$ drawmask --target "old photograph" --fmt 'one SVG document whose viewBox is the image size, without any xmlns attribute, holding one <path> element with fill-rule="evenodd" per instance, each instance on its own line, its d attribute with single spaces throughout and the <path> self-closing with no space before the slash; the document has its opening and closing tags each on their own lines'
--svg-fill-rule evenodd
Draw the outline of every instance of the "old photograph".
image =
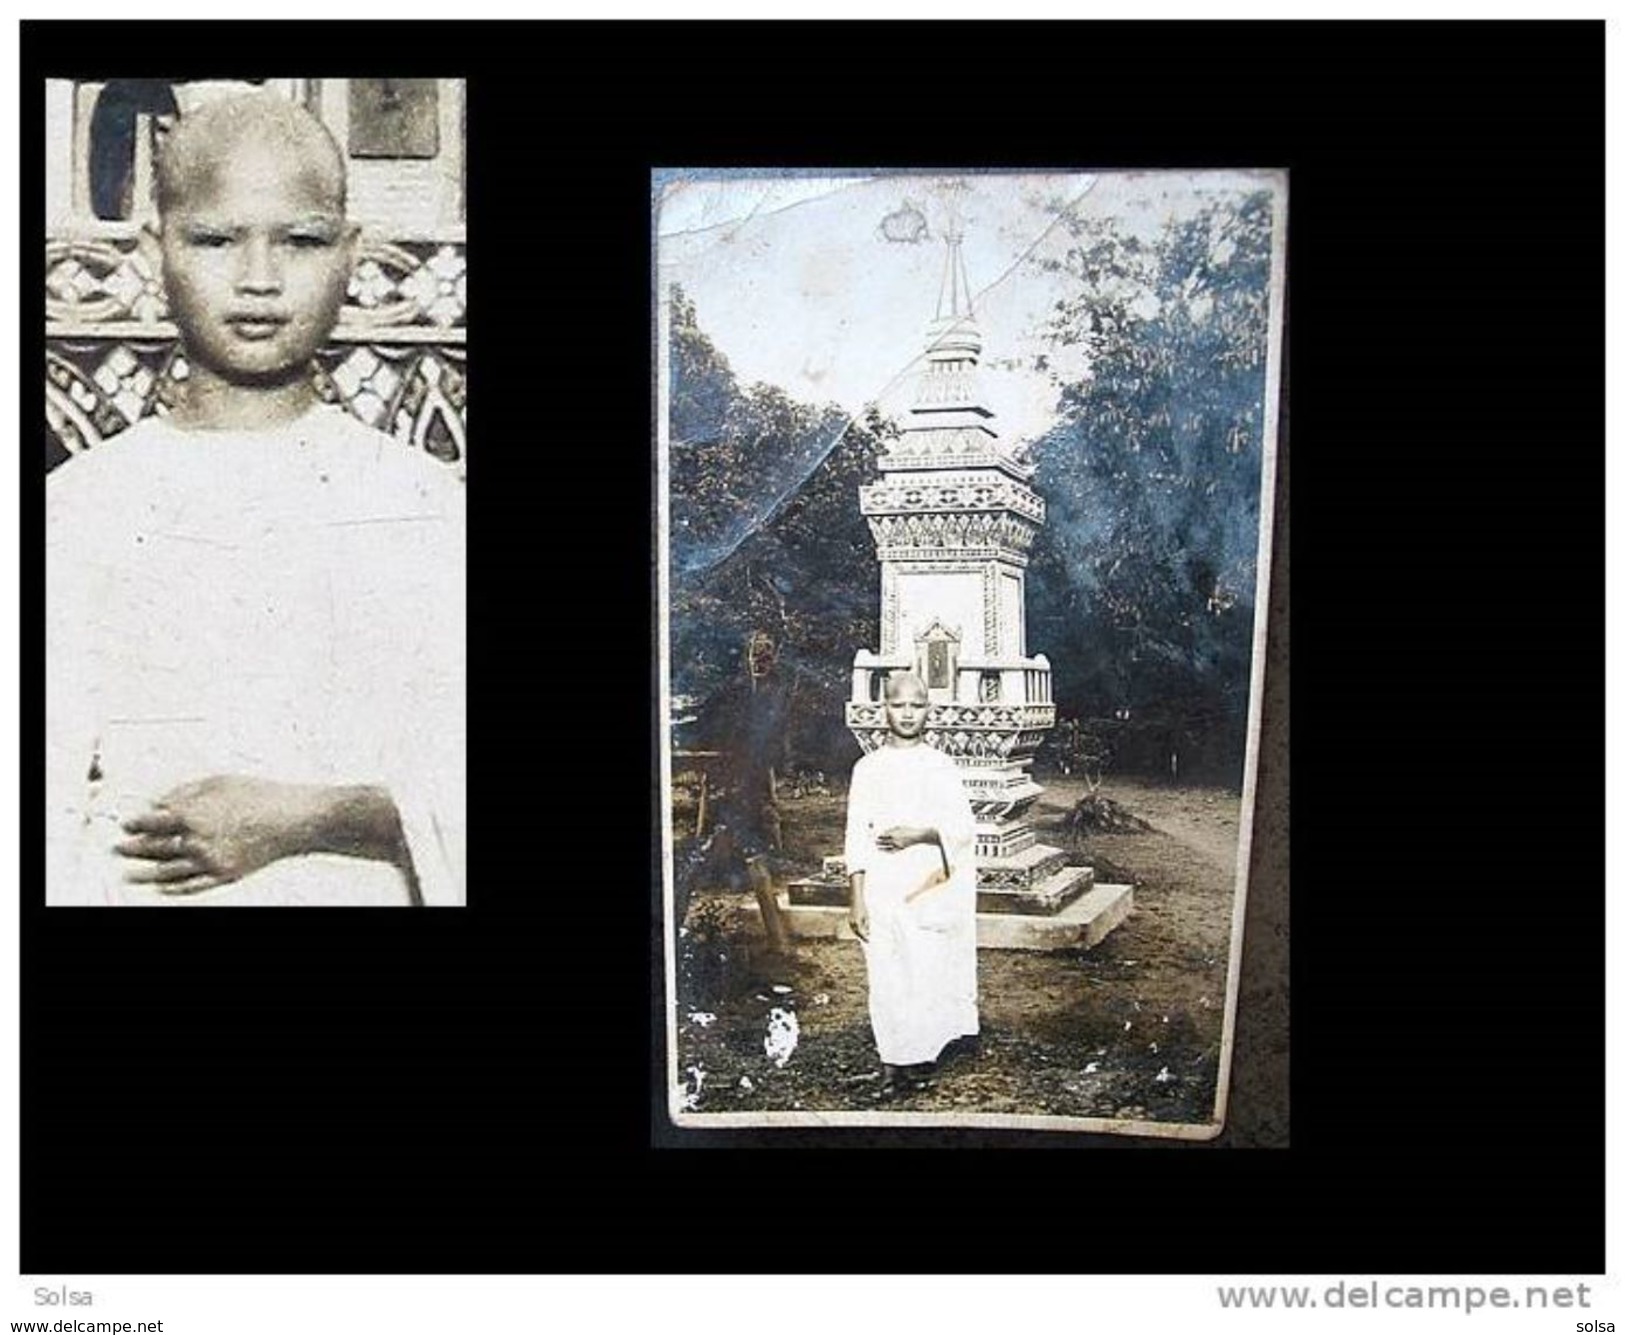
<svg viewBox="0 0 1625 1335">
<path fill-rule="evenodd" d="M 1263 673 L 1284 292 L 1287 176 L 1265 164 L 1231 170 L 963 173 L 661 169 L 652 178 L 657 473 L 668 1112 L 678 1126 L 967 1125 L 1212 1138 L 1223 1126 L 1234 1027 Z"/>
<path fill-rule="evenodd" d="M 220 907 L 463 906 L 466 902 L 466 449 L 464 83 L 453 79 L 46 80 L 46 903 L 51 906 Z"/>
</svg>

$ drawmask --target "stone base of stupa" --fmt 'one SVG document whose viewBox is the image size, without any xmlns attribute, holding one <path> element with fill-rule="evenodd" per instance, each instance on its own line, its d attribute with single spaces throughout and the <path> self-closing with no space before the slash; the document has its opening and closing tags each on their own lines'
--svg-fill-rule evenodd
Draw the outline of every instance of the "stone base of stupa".
<svg viewBox="0 0 1625 1335">
<path fill-rule="evenodd" d="M 1133 905 L 1133 886 L 1120 884 L 1093 884 L 1051 913 L 978 911 L 977 918 L 977 945 L 982 949 L 1060 950 L 1093 948 L 1128 917 Z M 845 886 L 812 879 L 792 883 L 779 897 L 780 910 L 793 938 L 855 940 L 848 923 Z M 741 906 L 754 933 L 761 933 L 759 909 L 747 896 Z M 1093 875 L 1087 868 L 1071 868 L 1075 871 Z M 839 892 L 840 902 L 828 902 Z"/>
<path fill-rule="evenodd" d="M 978 859 L 977 869 L 978 946 L 986 948 L 1025 949 L 1074 949 L 1094 946 L 1127 917 L 1132 905 L 1132 886 L 1095 884 L 1093 868 L 1066 865 L 1064 850 L 1046 844 L 1034 843 L 1007 857 Z M 792 935 L 816 937 L 850 937 L 845 921 L 851 892 L 839 861 L 832 859 L 820 875 L 790 881 L 779 897 Z"/>
</svg>

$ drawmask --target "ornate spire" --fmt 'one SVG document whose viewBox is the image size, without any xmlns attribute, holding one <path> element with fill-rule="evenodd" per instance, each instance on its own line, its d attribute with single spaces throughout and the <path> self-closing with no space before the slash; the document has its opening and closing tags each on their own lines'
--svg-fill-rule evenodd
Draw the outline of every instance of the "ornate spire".
<svg viewBox="0 0 1625 1335">
<path fill-rule="evenodd" d="M 963 235 L 958 219 L 951 214 L 945 239 L 947 243 L 944 269 L 936 311 L 936 319 L 953 318 L 974 319 L 971 296 L 961 248 Z"/>
<path fill-rule="evenodd" d="M 964 234 L 955 197 L 964 190 L 963 182 L 953 182 L 942 189 L 947 198 L 944 265 L 935 316 L 926 329 L 925 360 L 905 433 L 916 438 L 911 444 L 926 455 L 957 454 L 989 448 L 995 433 L 989 423 L 994 414 L 981 401 L 976 371 L 983 345 L 975 320 L 972 297 L 962 246 Z"/>
<path fill-rule="evenodd" d="M 976 323 L 970 286 L 962 248 L 964 235 L 957 197 L 967 189 L 963 181 L 953 181 L 943 187 L 947 212 L 944 239 L 946 244 L 943 271 L 935 317 L 928 328 L 926 352 L 929 370 L 956 373 L 963 378 L 962 391 L 970 391 L 969 373 L 976 365 L 983 346 Z"/>
</svg>

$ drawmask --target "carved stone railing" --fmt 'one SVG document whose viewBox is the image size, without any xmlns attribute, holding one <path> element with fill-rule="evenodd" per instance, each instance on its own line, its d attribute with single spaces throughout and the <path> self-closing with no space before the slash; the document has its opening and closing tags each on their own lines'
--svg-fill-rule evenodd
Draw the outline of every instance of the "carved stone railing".
<svg viewBox="0 0 1625 1335">
<path fill-rule="evenodd" d="M 966 707 L 1052 703 L 1052 672 L 1046 655 L 1009 661 L 979 661 L 960 659 L 955 662 L 951 704 Z M 882 656 L 859 651 L 853 668 L 851 702 L 880 704 L 884 679 L 891 672 L 916 670 L 916 660 L 907 656 Z"/>
<path fill-rule="evenodd" d="M 924 739 L 938 749 L 957 758 L 1003 763 L 1031 756 L 1055 721 L 1054 704 L 948 704 L 929 705 L 926 713 Z M 884 742 L 887 732 L 884 703 L 851 700 L 845 705 L 846 723 L 867 752 Z"/>
</svg>

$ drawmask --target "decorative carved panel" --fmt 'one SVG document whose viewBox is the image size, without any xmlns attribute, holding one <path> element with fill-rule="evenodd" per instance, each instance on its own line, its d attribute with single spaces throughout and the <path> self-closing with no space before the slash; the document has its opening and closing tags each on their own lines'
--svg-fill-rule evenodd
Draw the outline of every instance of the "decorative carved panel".
<svg viewBox="0 0 1625 1335">
<path fill-rule="evenodd" d="M 161 284 L 161 265 L 155 240 L 146 232 L 126 225 L 104 235 L 47 240 L 45 288 L 47 335 L 82 331 L 85 326 L 134 322 L 151 327 L 154 333 L 174 337 Z M 410 330 L 461 342 L 466 322 L 466 245 L 461 241 L 388 241 L 365 237 L 335 338 L 359 339 L 383 330 Z"/>
</svg>

